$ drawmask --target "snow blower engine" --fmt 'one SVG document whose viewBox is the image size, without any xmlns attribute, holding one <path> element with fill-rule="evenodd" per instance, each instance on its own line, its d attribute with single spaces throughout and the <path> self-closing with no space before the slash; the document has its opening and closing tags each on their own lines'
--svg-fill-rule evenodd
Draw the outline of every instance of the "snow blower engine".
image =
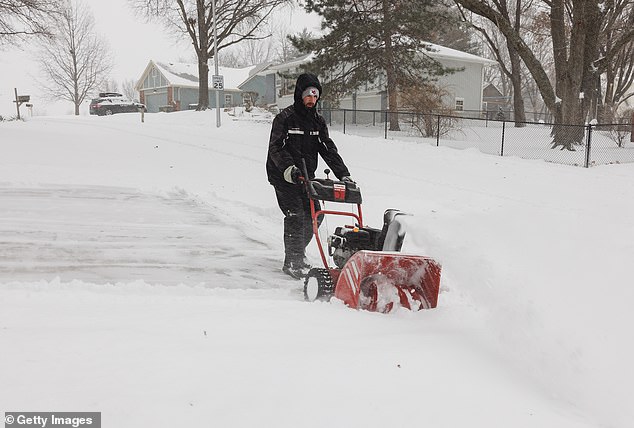
<svg viewBox="0 0 634 428">
<path fill-rule="evenodd" d="M 387 313 L 398 306 L 413 310 L 436 308 L 439 290 L 441 265 L 429 257 L 400 253 L 406 231 L 398 218 L 404 214 L 395 208 L 386 210 L 383 217 L 383 225 L 381 229 L 364 226 L 361 206 L 362 200 L 360 188 L 353 182 L 328 179 L 329 170 L 325 170 L 327 179 L 303 180 L 310 202 L 313 231 L 324 267 L 310 269 L 304 281 L 304 295 L 306 300 L 313 301 L 318 299 L 327 300 L 334 296 L 350 307 Z M 326 215 L 345 216 L 354 219 L 354 224 L 338 227 L 328 238 L 328 250 L 326 254 L 319 235 L 319 218 Z M 321 209 L 317 210 L 315 201 L 351 204 L 356 205 L 356 212 Z M 329 258 L 334 262 L 334 267 L 329 266 Z M 304 165 L 304 178 L 308 176 Z"/>
<path fill-rule="evenodd" d="M 343 268 L 348 259 L 358 251 L 362 250 L 379 251 L 400 251 L 404 240 L 405 232 L 400 222 L 394 221 L 398 215 L 403 215 L 403 213 L 395 209 L 387 209 L 384 214 L 384 220 L 382 229 L 376 229 L 368 227 L 337 227 L 333 235 L 328 237 L 328 244 L 329 254 L 332 258 L 334 263 L 339 269 Z"/>
</svg>

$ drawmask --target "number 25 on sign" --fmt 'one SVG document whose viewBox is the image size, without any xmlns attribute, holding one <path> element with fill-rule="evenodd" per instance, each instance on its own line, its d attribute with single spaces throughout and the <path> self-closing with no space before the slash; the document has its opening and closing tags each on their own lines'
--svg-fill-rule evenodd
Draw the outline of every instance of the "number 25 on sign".
<svg viewBox="0 0 634 428">
<path fill-rule="evenodd" d="M 213 89 L 219 90 L 223 90 L 224 88 L 224 76 L 220 75 L 213 75 L 212 78 L 212 83 Z"/>
</svg>

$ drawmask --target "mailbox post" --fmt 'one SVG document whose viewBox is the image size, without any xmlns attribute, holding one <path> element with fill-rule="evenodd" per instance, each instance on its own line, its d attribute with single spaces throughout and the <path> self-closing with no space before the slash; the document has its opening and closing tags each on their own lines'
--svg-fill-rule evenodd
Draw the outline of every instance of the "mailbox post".
<svg viewBox="0 0 634 428">
<path fill-rule="evenodd" d="M 19 108 L 21 104 L 30 102 L 30 95 L 20 95 L 19 97 L 18 93 L 17 88 L 14 88 L 15 96 L 15 100 L 18 120 L 20 120 L 20 112 Z"/>
</svg>

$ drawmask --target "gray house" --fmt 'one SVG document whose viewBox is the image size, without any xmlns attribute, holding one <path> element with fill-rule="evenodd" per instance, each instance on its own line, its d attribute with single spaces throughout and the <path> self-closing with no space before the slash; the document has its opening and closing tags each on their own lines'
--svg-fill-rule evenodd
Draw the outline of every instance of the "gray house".
<svg viewBox="0 0 634 428">
<path fill-rule="evenodd" d="M 199 83 L 197 63 L 182 63 L 162 62 L 150 60 L 135 88 L 140 94 L 140 101 L 147 105 L 147 112 L 174 111 L 195 109 L 198 103 Z M 223 76 L 224 82 L 224 90 L 220 91 L 220 107 L 225 108 L 243 104 L 243 97 L 247 95 L 249 99 L 270 99 L 274 96 L 268 88 L 267 81 L 271 79 L 259 73 L 269 65 L 265 65 L 237 68 L 219 67 L 219 74 Z M 210 107 L 215 108 L 216 104 L 215 90 L 209 89 L 209 96 Z M 209 87 L 212 88 L 212 68 L 209 78 Z"/>
<path fill-rule="evenodd" d="M 275 79 L 275 75 L 268 71 L 272 63 L 266 63 L 255 66 L 250 70 L 249 75 L 246 80 L 239 84 L 238 88 L 242 91 L 244 100 L 249 100 L 255 105 L 261 106 L 266 105 L 273 104 L 276 102 Z"/>
<path fill-rule="evenodd" d="M 443 102 L 457 111 L 473 110 L 478 112 L 482 109 L 483 99 L 483 73 L 484 67 L 495 64 L 494 61 L 446 47 L 429 43 L 425 53 L 447 67 L 462 69 L 454 73 L 439 77 L 437 84 L 446 89 L 450 96 Z M 387 110 L 387 101 L 386 82 L 384 76 L 379 76 L 375 82 L 368 82 L 353 95 L 340 99 L 340 108 L 363 110 Z M 291 79 L 285 79 L 282 75 L 297 75 L 300 71 L 300 67 L 312 59 L 312 53 L 284 63 L 268 67 L 264 72 L 276 74 L 277 103 L 282 108 L 293 103 L 293 93 L 295 81 Z"/>
</svg>

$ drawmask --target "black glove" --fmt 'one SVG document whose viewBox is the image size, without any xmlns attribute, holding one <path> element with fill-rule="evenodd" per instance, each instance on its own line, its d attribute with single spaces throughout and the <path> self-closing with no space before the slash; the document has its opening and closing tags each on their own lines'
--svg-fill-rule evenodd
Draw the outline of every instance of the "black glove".
<svg viewBox="0 0 634 428">
<path fill-rule="evenodd" d="M 295 166 L 291 172 L 291 177 L 294 183 L 298 184 L 303 181 L 303 175 L 299 168 L 296 167 Z"/>
<path fill-rule="evenodd" d="M 284 179 L 288 182 L 292 184 L 297 184 L 301 183 L 303 177 L 301 171 L 296 166 L 292 165 L 287 168 L 284 172 Z"/>
<path fill-rule="evenodd" d="M 349 176 L 345 176 L 340 180 L 346 182 L 355 183 L 356 185 L 356 182 Z"/>
</svg>

